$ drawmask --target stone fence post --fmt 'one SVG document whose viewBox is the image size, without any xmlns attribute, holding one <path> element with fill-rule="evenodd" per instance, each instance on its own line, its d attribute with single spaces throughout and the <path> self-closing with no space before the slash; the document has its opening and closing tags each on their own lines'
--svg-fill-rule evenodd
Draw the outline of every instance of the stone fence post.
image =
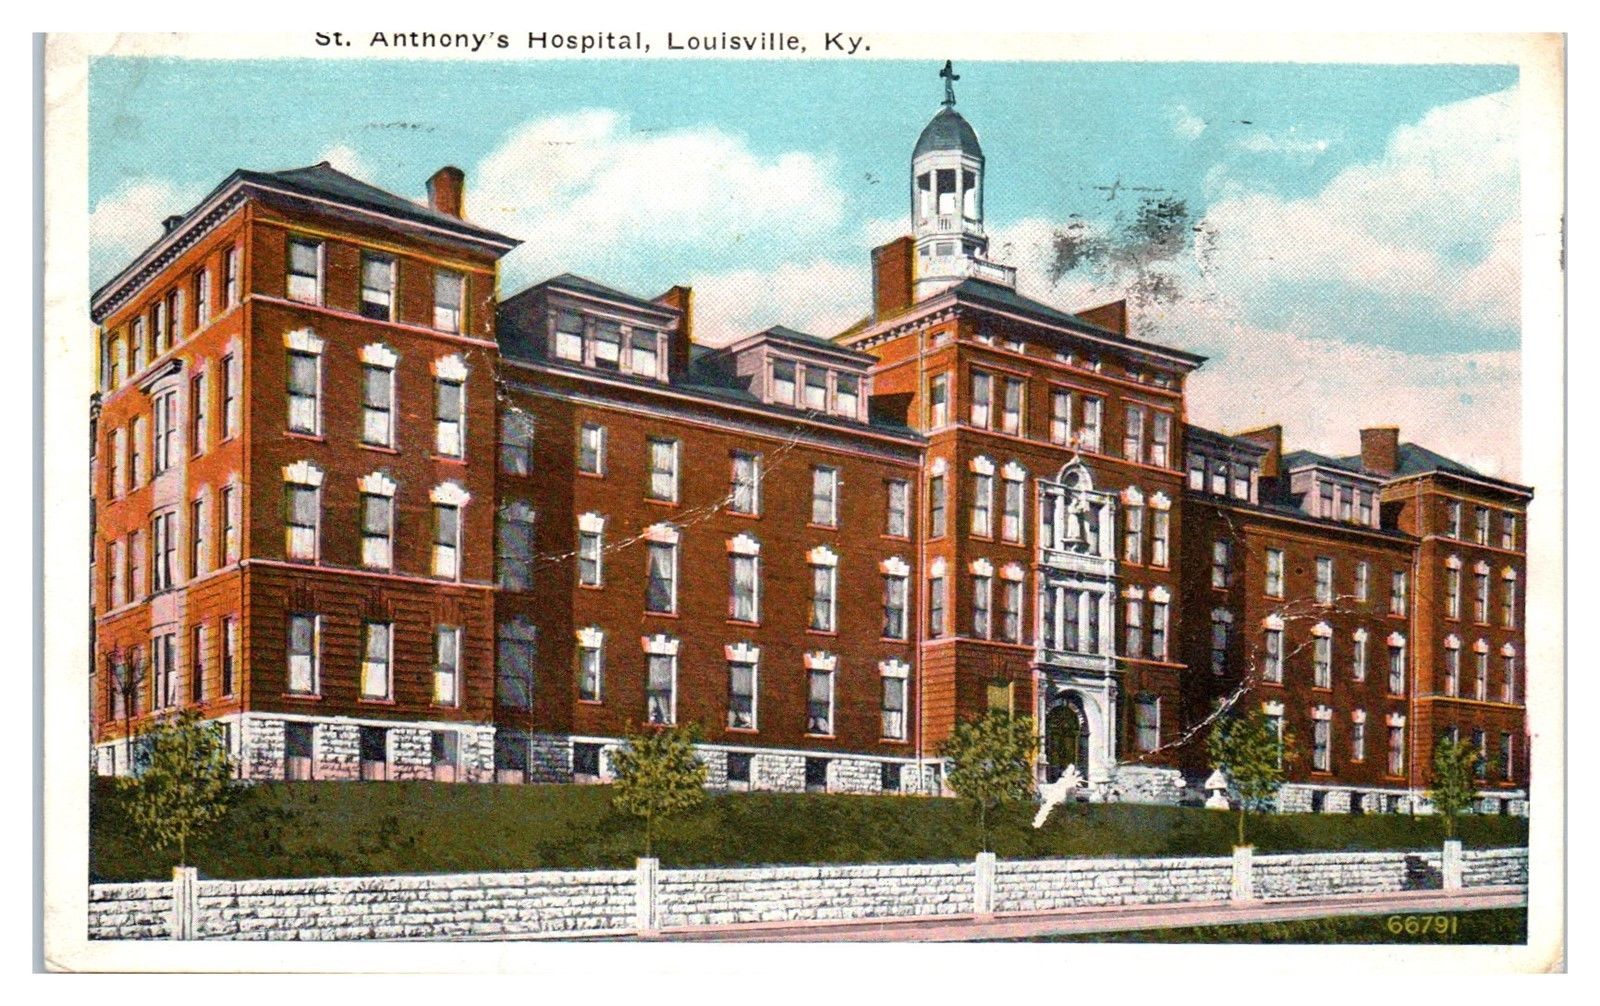
<svg viewBox="0 0 1600 1006">
<path fill-rule="evenodd" d="M 636 860 L 636 875 L 635 928 L 642 933 L 654 933 L 659 929 L 658 881 L 659 860 L 652 857 L 641 857 Z"/>
<path fill-rule="evenodd" d="M 1248 901 L 1254 899 L 1253 871 L 1253 846 L 1234 846 L 1233 851 L 1231 901 Z"/>
<path fill-rule="evenodd" d="M 1444 842 L 1441 865 L 1444 890 L 1460 890 L 1463 886 L 1463 867 L 1462 842 L 1458 839 L 1449 839 Z"/>
<path fill-rule="evenodd" d="M 177 866 L 173 868 L 170 938 L 174 940 L 196 940 L 197 908 L 197 872 L 195 867 Z"/>
<path fill-rule="evenodd" d="M 974 866 L 974 892 L 973 911 L 976 916 L 985 917 L 993 915 L 995 896 L 996 856 L 991 852 L 985 851 L 977 854 Z"/>
</svg>

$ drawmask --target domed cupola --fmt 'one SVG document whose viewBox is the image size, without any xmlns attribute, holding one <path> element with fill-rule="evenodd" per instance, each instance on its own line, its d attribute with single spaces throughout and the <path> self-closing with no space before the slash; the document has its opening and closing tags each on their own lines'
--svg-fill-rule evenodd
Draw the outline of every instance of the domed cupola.
<svg viewBox="0 0 1600 1006">
<path fill-rule="evenodd" d="M 984 156 L 975 130 L 955 108 L 954 82 L 960 79 L 949 60 L 941 72 L 945 88 L 944 103 L 920 134 L 912 154 L 911 177 L 912 228 L 916 247 L 915 299 L 920 300 L 972 275 L 1003 283 L 1010 272 L 983 260 L 988 245 L 983 223 Z"/>
</svg>

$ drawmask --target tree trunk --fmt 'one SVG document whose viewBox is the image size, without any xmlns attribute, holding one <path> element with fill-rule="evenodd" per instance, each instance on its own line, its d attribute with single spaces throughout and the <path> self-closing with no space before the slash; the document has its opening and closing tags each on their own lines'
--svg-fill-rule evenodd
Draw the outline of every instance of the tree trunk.
<svg viewBox="0 0 1600 1006">
<path fill-rule="evenodd" d="M 1245 828 L 1246 806 L 1243 798 L 1241 795 L 1240 803 L 1239 816 L 1237 826 L 1237 845 L 1242 846 L 1245 844 Z"/>
</svg>

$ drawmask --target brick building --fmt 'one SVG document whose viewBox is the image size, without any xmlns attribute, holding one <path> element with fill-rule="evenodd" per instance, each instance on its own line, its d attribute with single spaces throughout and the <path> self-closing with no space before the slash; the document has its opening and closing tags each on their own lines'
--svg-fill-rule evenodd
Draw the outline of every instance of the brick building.
<svg viewBox="0 0 1600 1006">
<path fill-rule="evenodd" d="M 1186 379 L 1204 358 L 1136 337 L 1120 302 L 1070 314 L 1017 293 L 1014 271 L 985 258 L 986 157 L 949 91 L 911 155 L 909 235 L 872 251 L 872 313 L 832 339 L 776 327 L 715 347 L 695 340 L 693 292 L 678 286 L 650 299 L 567 274 L 499 299 L 495 262 L 517 242 L 466 222 L 461 172 L 436 173 L 425 208 L 321 166 L 276 173 L 236 172 L 93 298 L 103 351 L 95 430 L 95 744 L 100 772 L 127 770 L 127 728 L 183 704 L 227 724 L 243 773 L 253 778 L 432 778 L 511 782 L 603 779 L 623 737 L 664 725 L 696 725 L 713 784 L 729 788 L 926 792 L 939 790 L 939 747 L 957 722 L 996 707 L 1037 718 L 1043 781 L 1076 764 L 1096 797 L 1177 802 L 1207 773 L 1202 734 L 1218 703 L 1263 707 L 1299 741 L 1283 805 L 1324 811 L 1404 809 L 1427 783 L 1432 740 L 1446 730 L 1479 745 L 1485 806 L 1521 811 L 1527 782 L 1521 633 L 1528 488 L 1484 476 L 1381 429 L 1361 431 L 1361 453 L 1344 459 L 1284 450 L 1276 427 L 1229 436 L 1187 424 Z"/>
</svg>

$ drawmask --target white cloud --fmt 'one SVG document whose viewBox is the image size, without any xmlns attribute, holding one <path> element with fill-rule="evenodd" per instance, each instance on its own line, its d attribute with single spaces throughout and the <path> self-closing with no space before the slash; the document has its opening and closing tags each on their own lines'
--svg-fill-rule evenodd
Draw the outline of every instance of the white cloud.
<svg viewBox="0 0 1600 1006">
<path fill-rule="evenodd" d="M 1207 122 L 1184 105 L 1180 104 L 1167 109 L 1168 116 L 1174 135 L 1187 141 L 1192 141 L 1198 138 L 1207 128 Z"/>
<path fill-rule="evenodd" d="M 164 179 L 140 178 L 127 182 L 95 204 L 89 215 L 90 255 L 90 273 L 92 281 L 97 284 L 108 279 L 162 235 L 162 222 L 166 217 L 188 211 L 204 195 L 203 191 L 181 188 Z"/>
<path fill-rule="evenodd" d="M 628 118 L 608 109 L 593 109 L 533 121 L 516 129 L 480 163 L 470 184 L 470 204 L 476 222 L 525 238 L 527 243 L 507 260 L 507 270 L 521 281 L 568 270 L 619 271 L 615 264 L 657 252 L 681 253 L 687 248 L 739 251 L 742 258 L 762 241 L 786 250 L 802 248 L 804 240 L 837 227 L 841 197 L 832 179 L 832 165 L 810 153 L 788 152 L 766 155 L 753 152 L 742 138 L 709 126 L 653 132 L 636 130 Z"/>
<path fill-rule="evenodd" d="M 372 167 L 360 154 L 347 144 L 337 143 L 325 149 L 315 158 L 316 162 L 326 161 L 335 169 L 358 179 L 370 182 L 373 176 Z"/>
<path fill-rule="evenodd" d="M 1333 143 L 1327 138 L 1299 137 L 1292 128 L 1287 134 L 1274 135 L 1259 131 L 1241 138 L 1234 144 L 1238 149 L 1255 154 L 1276 154 L 1307 158 L 1325 153 Z"/>
<path fill-rule="evenodd" d="M 870 277 L 867 265 L 819 259 L 806 263 L 788 263 L 771 270 L 750 269 L 698 275 L 692 281 L 694 292 L 694 340 L 709 345 L 722 345 L 777 324 L 824 337 L 832 337 L 859 320 L 869 311 Z"/>
</svg>

